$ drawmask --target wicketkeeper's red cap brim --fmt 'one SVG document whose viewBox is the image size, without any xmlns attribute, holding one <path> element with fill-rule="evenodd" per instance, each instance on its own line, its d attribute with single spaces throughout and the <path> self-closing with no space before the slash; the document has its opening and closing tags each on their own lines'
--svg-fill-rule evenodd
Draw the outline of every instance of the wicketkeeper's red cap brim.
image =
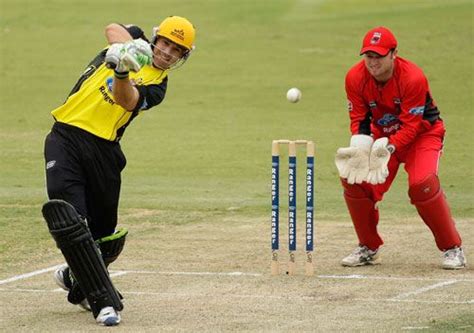
<svg viewBox="0 0 474 333">
<path fill-rule="evenodd" d="M 363 47 L 360 52 L 360 55 L 362 55 L 370 51 L 378 54 L 381 56 L 386 56 L 389 52 L 392 49 L 385 48 L 383 47 L 369 46 L 367 47 Z"/>
</svg>

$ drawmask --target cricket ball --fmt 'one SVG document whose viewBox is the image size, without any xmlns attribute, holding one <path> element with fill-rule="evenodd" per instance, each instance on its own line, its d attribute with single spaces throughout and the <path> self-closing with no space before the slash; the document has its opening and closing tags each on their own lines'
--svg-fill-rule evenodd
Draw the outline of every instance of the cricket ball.
<svg viewBox="0 0 474 333">
<path fill-rule="evenodd" d="M 288 101 L 292 103 L 296 103 L 297 102 L 301 99 L 302 95 L 301 91 L 297 88 L 292 88 L 290 89 L 289 89 L 286 95 Z"/>
</svg>

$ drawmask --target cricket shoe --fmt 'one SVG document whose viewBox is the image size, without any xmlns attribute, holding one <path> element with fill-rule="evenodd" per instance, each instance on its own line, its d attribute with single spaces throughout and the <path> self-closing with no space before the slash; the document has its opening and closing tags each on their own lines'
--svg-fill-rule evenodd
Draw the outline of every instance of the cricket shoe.
<svg viewBox="0 0 474 333">
<path fill-rule="evenodd" d="M 465 268 L 467 264 L 467 261 L 464 255 L 463 251 L 461 247 L 454 247 L 454 248 L 444 251 L 443 256 L 442 268 L 444 269 L 448 269 L 452 270 Z"/>
<path fill-rule="evenodd" d="M 359 266 L 380 264 L 379 255 L 379 249 L 375 250 L 376 251 L 371 250 L 366 246 L 359 245 L 351 254 L 346 257 L 342 259 L 341 264 L 344 266 L 354 267 Z"/>
<path fill-rule="evenodd" d="M 119 324 L 121 320 L 121 318 L 119 312 L 114 309 L 113 307 L 109 306 L 105 307 L 101 310 L 96 318 L 96 322 L 101 325 L 106 326 L 115 326 Z"/>
<path fill-rule="evenodd" d="M 53 276 L 56 284 L 64 290 L 71 294 L 72 292 L 77 295 L 78 294 L 82 294 L 77 297 L 81 299 L 78 303 L 74 302 L 73 303 L 78 305 L 85 310 L 91 311 L 90 305 L 85 297 L 84 299 L 82 293 L 78 287 L 78 284 L 74 285 L 74 280 L 70 271 L 69 267 L 67 265 L 63 265 L 55 271 Z M 68 295 L 68 300 L 70 299 L 70 295 Z M 74 291 L 70 290 L 74 289 Z"/>
</svg>

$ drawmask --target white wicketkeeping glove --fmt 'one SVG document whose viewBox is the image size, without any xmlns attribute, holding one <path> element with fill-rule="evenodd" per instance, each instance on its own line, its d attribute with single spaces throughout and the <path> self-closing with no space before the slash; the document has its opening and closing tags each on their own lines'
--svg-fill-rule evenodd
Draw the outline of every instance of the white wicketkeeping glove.
<svg viewBox="0 0 474 333">
<path fill-rule="evenodd" d="M 366 178 L 369 171 L 369 156 L 373 140 L 372 136 L 366 135 L 352 135 L 350 143 L 350 147 L 339 148 L 336 153 L 335 162 L 337 168 L 339 172 L 340 177 L 346 179 L 349 184 L 357 183 L 358 184 L 362 183 Z"/>
<path fill-rule="evenodd" d="M 390 159 L 391 154 L 388 148 L 388 138 L 384 137 L 378 139 L 373 143 L 372 148 L 370 153 L 369 166 L 369 172 L 367 176 L 366 181 L 374 185 L 384 183 L 389 174 L 388 167 L 388 163 Z"/>
</svg>

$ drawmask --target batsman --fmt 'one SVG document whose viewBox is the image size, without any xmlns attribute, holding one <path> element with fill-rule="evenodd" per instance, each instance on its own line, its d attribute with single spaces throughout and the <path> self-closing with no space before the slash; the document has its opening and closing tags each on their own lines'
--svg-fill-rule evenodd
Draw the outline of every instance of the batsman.
<svg viewBox="0 0 474 333">
<path fill-rule="evenodd" d="M 185 17 L 171 16 L 164 19 L 154 30 L 149 41 L 140 27 L 133 25 L 110 24 L 105 29 L 105 36 L 108 44 L 89 64 L 72 89 L 64 104 L 52 111 L 55 122 L 46 138 L 44 151 L 46 175 L 46 184 L 49 201 L 43 205 L 42 212 L 50 232 L 67 263 L 53 273 L 56 283 L 68 292 L 68 301 L 91 311 L 98 324 L 108 326 L 118 325 L 121 320 L 120 312 L 123 308 L 122 297 L 113 284 L 108 273 L 108 265 L 116 260 L 124 247 L 127 230 L 117 228 L 117 220 L 122 171 L 127 163 L 119 142 L 126 129 L 135 118 L 163 101 L 167 88 L 169 72 L 185 63 L 194 48 L 195 28 Z"/>
<path fill-rule="evenodd" d="M 421 69 L 413 63 L 398 56 L 397 41 L 392 32 L 384 27 L 377 27 L 367 32 L 363 40 L 360 54 L 364 58 L 348 71 L 345 81 L 351 132 L 350 146 L 337 149 L 335 161 L 342 183 L 345 199 L 358 239 L 359 245 L 354 252 L 342 260 L 343 266 L 359 266 L 379 263 L 380 251 L 383 241 L 377 230 L 379 215 L 377 204 L 389 189 L 402 163 L 408 175 L 408 195 L 423 221 L 431 231 L 438 248 L 443 254 L 442 269 L 460 269 L 466 267 L 466 259 L 463 252 L 461 238 L 457 230 L 438 176 L 439 160 L 442 152 L 445 127 L 438 108 L 431 94 L 427 79 Z"/>
</svg>

